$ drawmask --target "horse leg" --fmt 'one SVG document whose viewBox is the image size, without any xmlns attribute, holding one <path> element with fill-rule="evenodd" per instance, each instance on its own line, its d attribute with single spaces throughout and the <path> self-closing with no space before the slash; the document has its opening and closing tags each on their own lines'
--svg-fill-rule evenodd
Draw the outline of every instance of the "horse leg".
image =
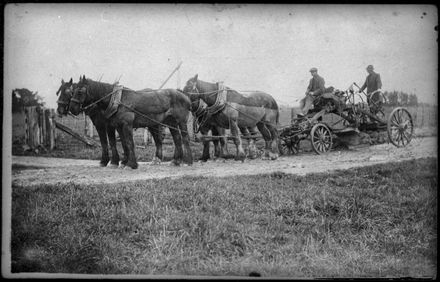
<svg viewBox="0 0 440 282">
<path fill-rule="evenodd" d="M 160 164 L 163 159 L 163 154 L 162 147 L 163 141 L 161 129 L 159 124 L 158 126 L 149 127 L 148 129 L 152 136 L 156 147 L 155 156 L 152 161 L 155 164 Z"/>
<path fill-rule="evenodd" d="M 268 130 L 263 122 L 258 122 L 257 125 L 258 130 L 260 131 L 265 141 L 265 150 L 264 159 L 269 158 L 269 154 L 271 143 L 271 132 Z"/>
<path fill-rule="evenodd" d="M 107 125 L 107 134 L 110 146 L 112 152 L 112 156 L 110 164 L 113 166 L 118 166 L 119 164 L 119 155 L 117 149 L 116 142 L 115 131 L 116 129 L 112 126 L 108 124 Z"/>
<path fill-rule="evenodd" d="M 105 167 L 108 163 L 110 159 L 109 157 L 108 150 L 107 131 L 105 123 L 97 117 L 93 116 L 94 117 L 91 117 L 93 123 L 98 133 L 101 145 L 102 154 L 101 155 L 100 166 Z"/>
<path fill-rule="evenodd" d="M 193 161 L 192 153 L 190 145 L 190 141 L 187 123 L 187 119 L 186 119 L 179 121 L 180 136 L 181 134 L 181 140 L 183 140 L 183 162 L 189 165 L 192 165 Z"/>
<path fill-rule="evenodd" d="M 174 157 L 172 161 L 174 165 L 178 166 L 181 164 L 183 156 L 182 137 L 178 129 L 178 125 L 174 118 L 169 118 L 164 121 L 169 127 L 170 132 L 172 136 L 175 147 L 174 150 Z"/>
<path fill-rule="evenodd" d="M 249 141 L 249 158 L 252 159 L 258 158 L 257 157 L 256 139 L 257 138 L 250 138 Z M 250 137 L 254 136 L 258 133 L 257 132 L 255 127 L 250 127 L 248 128 L 250 135 Z"/>
<path fill-rule="evenodd" d="M 210 147 L 210 141 L 206 140 L 204 140 L 203 143 L 203 151 L 202 156 L 200 159 L 201 161 L 206 162 L 210 157 L 210 151 L 209 153 Z M 200 132 L 203 136 L 203 137 L 207 136 L 209 129 L 208 127 L 204 125 L 200 128 Z M 215 142 L 214 145 L 215 147 Z M 214 136 L 214 133 L 213 134 Z"/>
<path fill-rule="evenodd" d="M 249 132 L 247 128 L 245 127 L 239 127 L 241 133 L 244 137 L 244 138 L 248 140 L 248 144 L 247 153 L 246 155 L 249 155 L 249 140 L 251 139 L 248 139 L 249 135 Z"/>
<path fill-rule="evenodd" d="M 224 153 L 225 140 L 224 133 L 221 132 L 221 128 L 215 126 L 211 126 L 211 131 L 213 136 L 220 136 L 213 140 L 214 148 L 214 156 L 216 159 L 219 158 L 224 158 L 225 154 Z"/>
<path fill-rule="evenodd" d="M 134 169 L 138 168 L 138 164 L 136 160 L 135 153 L 134 143 L 133 134 L 133 128 L 131 123 L 127 121 L 122 125 L 122 130 L 124 134 L 124 138 L 128 149 L 128 160 L 126 164 L 130 168 Z"/>
<path fill-rule="evenodd" d="M 128 161 L 129 152 L 124 135 L 124 133 L 122 127 L 120 125 L 116 128 L 120 138 L 122 147 L 124 152 L 123 154 L 123 158 L 120 164 L 121 169 L 122 168 L 125 167 Z"/>
<path fill-rule="evenodd" d="M 220 148 L 220 153 L 219 157 L 222 158 L 226 158 L 229 152 L 228 153 L 227 144 L 226 131 L 224 128 L 214 126 L 216 127 L 213 127 L 217 133 L 218 136 L 223 136 L 219 138 Z"/>
<path fill-rule="evenodd" d="M 234 138 L 234 142 L 236 146 L 236 155 L 235 160 L 239 160 L 244 161 L 244 160 L 246 156 L 242 146 L 242 140 L 241 140 L 239 128 L 236 121 L 235 120 L 231 120 L 230 122 L 231 134 L 232 134 Z"/>
<path fill-rule="evenodd" d="M 270 151 L 271 151 L 269 154 L 270 159 L 273 160 L 277 159 L 279 155 L 278 142 L 278 132 L 275 126 L 274 126 L 270 124 L 266 124 L 266 128 L 270 131 L 271 135 L 271 140 Z"/>
</svg>

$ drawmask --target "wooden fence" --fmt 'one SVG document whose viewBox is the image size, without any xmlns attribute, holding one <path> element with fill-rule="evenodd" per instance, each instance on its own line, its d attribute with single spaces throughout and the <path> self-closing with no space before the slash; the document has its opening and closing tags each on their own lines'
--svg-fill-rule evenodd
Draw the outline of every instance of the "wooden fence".
<svg viewBox="0 0 440 282">
<path fill-rule="evenodd" d="M 23 112 L 18 114 L 13 115 L 13 130 L 19 128 L 21 129 L 17 132 L 13 132 L 13 141 L 20 140 L 33 149 L 40 147 L 49 150 L 53 150 L 56 145 L 56 129 L 54 117 L 55 117 L 55 113 L 53 109 L 45 109 L 44 107 L 36 106 L 25 107 Z M 18 120 L 14 120 L 15 117 Z"/>
</svg>

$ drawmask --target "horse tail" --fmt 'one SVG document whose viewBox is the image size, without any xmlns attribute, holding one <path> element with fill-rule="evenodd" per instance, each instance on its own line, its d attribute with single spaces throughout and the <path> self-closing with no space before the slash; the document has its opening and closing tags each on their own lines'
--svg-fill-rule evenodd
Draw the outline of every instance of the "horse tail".
<svg viewBox="0 0 440 282">
<path fill-rule="evenodd" d="M 272 96 L 273 104 L 273 108 L 276 109 L 276 125 L 280 124 L 279 123 L 280 112 L 279 107 L 275 99 Z"/>
</svg>

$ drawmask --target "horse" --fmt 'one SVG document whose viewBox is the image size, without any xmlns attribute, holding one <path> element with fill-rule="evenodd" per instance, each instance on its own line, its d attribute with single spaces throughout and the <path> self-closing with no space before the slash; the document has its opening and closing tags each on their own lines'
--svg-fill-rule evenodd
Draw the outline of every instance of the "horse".
<svg viewBox="0 0 440 282">
<path fill-rule="evenodd" d="M 239 134 L 240 129 L 251 128 L 257 127 L 265 141 L 265 153 L 264 157 L 273 160 L 278 159 L 278 133 L 276 126 L 279 120 L 279 108 L 274 98 L 270 95 L 261 91 L 254 91 L 246 96 L 234 90 L 227 87 L 221 89 L 220 83 L 210 83 L 198 79 L 198 73 L 193 77 L 188 80 L 183 90 L 187 96 L 191 99 L 192 103 L 199 99 L 203 100 L 208 106 L 208 110 L 212 116 L 213 120 L 217 126 L 225 128 L 230 128 L 233 136 L 236 147 L 236 160 L 244 161 L 245 157 L 241 138 Z"/>
<path fill-rule="evenodd" d="M 120 160 L 116 145 L 115 133 L 116 129 L 109 124 L 108 120 L 104 117 L 104 113 L 101 109 L 97 109 L 96 105 L 84 111 L 89 116 L 97 131 L 100 140 L 102 151 L 100 166 L 106 167 L 109 161 L 107 137 L 109 142 L 112 153 L 112 158 L 110 164 L 113 166 L 118 166 Z M 77 87 L 77 83 L 73 83 L 72 79 L 68 82 L 66 82 L 62 79 L 60 87 L 56 93 L 59 97 L 57 101 L 58 105 L 57 111 L 60 116 L 67 115 L 69 111 L 69 105 L 74 91 Z M 147 127 L 154 141 L 156 149 L 153 159 L 153 163 L 159 164 L 163 160 L 162 146 L 165 133 L 163 126 L 159 125 L 160 126 Z M 146 88 L 139 91 L 148 91 L 153 90 L 150 88 Z"/>
<path fill-rule="evenodd" d="M 213 139 L 214 147 L 214 158 L 225 158 L 228 153 L 227 150 L 227 140 L 225 136 L 225 129 L 221 127 L 216 126 L 214 121 L 208 116 L 206 110 L 207 104 L 202 100 L 198 99 L 191 103 L 191 111 L 194 117 L 194 124 L 198 127 L 197 131 L 201 133 L 204 137 L 207 136 L 208 132 L 211 131 L 213 136 L 218 136 L 218 138 Z M 206 140 L 203 140 L 203 152 L 200 161 L 206 162 L 210 157 L 210 141 Z"/>
<path fill-rule="evenodd" d="M 214 156 L 217 158 L 225 158 L 228 153 L 227 150 L 227 143 L 226 132 L 225 128 L 217 126 L 216 122 L 208 112 L 207 105 L 203 100 L 199 99 L 194 99 L 191 104 L 191 110 L 192 112 L 200 132 L 203 136 L 207 136 L 207 135 L 210 130 L 214 136 L 219 136 L 218 139 L 213 139 L 214 147 Z M 257 131 L 256 127 L 253 128 L 239 127 L 241 134 L 247 138 L 248 138 L 248 146 L 249 158 L 254 159 L 257 157 L 257 149 L 255 143 L 257 138 L 250 138 L 256 135 Z M 210 158 L 209 151 L 210 141 L 203 141 L 203 153 L 200 161 L 206 161 Z"/>
<path fill-rule="evenodd" d="M 101 145 L 102 153 L 101 155 L 100 166 L 104 167 L 108 165 L 109 161 L 108 144 L 109 142 L 112 153 L 112 157 L 110 162 L 111 166 L 119 166 L 119 156 L 116 145 L 115 128 L 111 127 L 106 121 L 102 113 L 98 108 L 92 108 L 85 112 L 90 118 L 96 129 L 98 133 Z M 62 78 L 60 87 L 56 93 L 57 97 L 59 95 L 57 102 L 58 106 L 57 109 L 57 113 L 61 116 L 66 116 L 69 111 L 69 105 L 76 85 L 71 78 L 69 82 L 65 82 Z M 106 141 L 108 136 L 108 142 Z"/>
<path fill-rule="evenodd" d="M 115 127 L 119 134 L 124 151 L 124 158 L 121 163 L 124 166 L 135 169 L 139 166 L 136 160 L 133 135 L 133 129 L 143 127 L 156 128 L 161 125 L 169 127 L 175 146 L 173 163 L 178 166 L 183 162 L 189 165 L 192 165 L 192 153 L 189 144 L 189 137 L 187 127 L 187 122 L 190 110 L 190 101 L 184 94 L 175 89 L 167 89 L 144 91 L 135 91 L 125 87 L 120 89 L 121 92 L 114 90 L 114 85 L 108 83 L 98 82 L 88 79 L 84 75 L 78 83 L 69 105 L 72 114 L 78 115 L 82 107 L 88 107 L 95 104 L 98 108 L 107 113 L 109 109 L 114 111 L 105 117 L 111 126 Z M 120 101 L 114 101 L 112 100 L 119 95 Z M 155 142 L 159 141 L 153 136 Z"/>
</svg>

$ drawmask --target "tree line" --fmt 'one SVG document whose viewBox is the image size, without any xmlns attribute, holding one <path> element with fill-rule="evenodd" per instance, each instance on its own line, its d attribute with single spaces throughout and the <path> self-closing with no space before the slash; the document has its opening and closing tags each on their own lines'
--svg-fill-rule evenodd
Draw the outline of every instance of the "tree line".
<svg viewBox="0 0 440 282">
<path fill-rule="evenodd" d="M 409 94 L 405 92 L 399 91 L 384 91 L 383 93 L 386 99 L 386 100 L 385 104 L 391 106 L 417 106 L 418 104 L 418 98 L 416 94 Z"/>
<path fill-rule="evenodd" d="M 44 106 L 43 98 L 42 97 L 38 95 L 38 91 L 36 92 L 31 91 L 25 88 L 17 89 L 19 88 L 12 90 L 12 112 L 18 112 L 22 111 L 24 107 L 31 106 Z"/>
</svg>

